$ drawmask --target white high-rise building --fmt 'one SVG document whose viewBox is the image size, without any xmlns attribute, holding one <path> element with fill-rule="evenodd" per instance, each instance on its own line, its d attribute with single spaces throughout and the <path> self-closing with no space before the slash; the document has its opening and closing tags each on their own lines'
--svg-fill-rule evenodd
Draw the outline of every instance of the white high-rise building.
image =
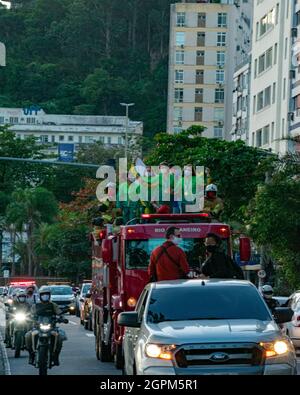
<svg viewBox="0 0 300 395">
<path fill-rule="evenodd" d="M 253 146 L 271 150 L 282 155 L 288 152 L 294 152 L 297 146 L 292 139 L 300 135 L 300 69 L 297 63 L 297 57 L 292 55 L 297 45 L 299 35 L 300 11 L 300 0 L 255 0 L 253 24 L 251 75 L 250 93 L 251 97 L 250 104 L 249 144 Z M 299 54 L 300 52 L 300 41 L 299 43 Z"/>
<path fill-rule="evenodd" d="M 234 87 L 233 78 L 236 65 L 245 61 L 250 48 L 251 34 L 251 16 L 247 12 L 250 1 L 245 0 L 195 1 L 187 0 L 171 5 L 170 47 L 169 72 L 167 132 L 176 133 L 195 125 L 202 125 L 206 127 L 204 136 L 229 139 L 232 128 L 233 92 Z"/>
</svg>

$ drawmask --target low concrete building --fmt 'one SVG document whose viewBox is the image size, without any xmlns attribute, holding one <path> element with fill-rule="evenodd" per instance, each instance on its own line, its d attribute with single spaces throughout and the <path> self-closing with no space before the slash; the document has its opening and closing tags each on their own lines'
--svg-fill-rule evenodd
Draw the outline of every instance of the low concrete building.
<svg viewBox="0 0 300 395">
<path fill-rule="evenodd" d="M 16 133 L 17 137 L 24 139 L 29 136 L 35 136 L 41 144 L 45 144 L 49 149 L 58 145 L 67 143 L 74 144 L 75 152 L 78 148 L 79 144 L 91 144 L 98 141 L 107 146 L 117 147 L 121 147 L 125 145 L 126 124 L 128 118 L 119 116 L 101 116 L 79 115 L 66 115 L 46 114 L 39 106 L 32 106 L 29 108 L 0 108 L 0 125 L 8 125 L 10 130 Z M 143 135 L 143 122 L 128 121 L 128 134 L 132 141 Z"/>
</svg>

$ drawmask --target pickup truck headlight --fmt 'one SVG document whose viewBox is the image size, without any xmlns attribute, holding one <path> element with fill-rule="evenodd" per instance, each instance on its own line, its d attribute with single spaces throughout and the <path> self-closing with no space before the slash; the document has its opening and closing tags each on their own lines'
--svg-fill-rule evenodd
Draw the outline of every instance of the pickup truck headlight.
<svg viewBox="0 0 300 395">
<path fill-rule="evenodd" d="M 266 343 L 260 343 L 261 346 L 266 350 L 265 353 L 267 358 L 270 357 L 280 356 L 285 354 L 289 352 L 291 348 L 287 341 L 282 340 L 278 340 L 278 341 Z"/>
<path fill-rule="evenodd" d="M 146 355 L 151 358 L 157 358 L 165 360 L 171 360 L 173 356 L 173 353 L 177 346 L 173 345 L 164 345 L 152 344 L 150 343 L 146 345 L 145 350 Z"/>
</svg>

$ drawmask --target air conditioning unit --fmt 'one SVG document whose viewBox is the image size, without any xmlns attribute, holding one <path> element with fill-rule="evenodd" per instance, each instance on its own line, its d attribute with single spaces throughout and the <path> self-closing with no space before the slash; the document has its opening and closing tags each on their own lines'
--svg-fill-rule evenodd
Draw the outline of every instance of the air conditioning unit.
<svg viewBox="0 0 300 395">
<path fill-rule="evenodd" d="M 292 27 L 291 32 L 292 37 L 296 38 L 298 35 L 298 28 L 296 27 Z"/>
<path fill-rule="evenodd" d="M 290 121 L 294 121 L 294 112 L 289 112 L 288 115 L 288 120 Z"/>
<path fill-rule="evenodd" d="M 219 120 L 218 123 L 219 126 L 224 126 L 224 121 Z"/>
<path fill-rule="evenodd" d="M 296 74 L 295 70 L 291 69 L 290 72 L 290 79 L 295 79 L 296 75 Z"/>
<path fill-rule="evenodd" d="M 181 43 L 180 48 L 184 48 L 184 44 L 182 44 Z"/>
<path fill-rule="evenodd" d="M 222 83 L 220 83 L 218 84 L 219 88 L 224 88 L 224 84 Z"/>
<path fill-rule="evenodd" d="M 224 65 L 218 65 L 219 70 L 220 69 L 224 69 Z"/>
</svg>

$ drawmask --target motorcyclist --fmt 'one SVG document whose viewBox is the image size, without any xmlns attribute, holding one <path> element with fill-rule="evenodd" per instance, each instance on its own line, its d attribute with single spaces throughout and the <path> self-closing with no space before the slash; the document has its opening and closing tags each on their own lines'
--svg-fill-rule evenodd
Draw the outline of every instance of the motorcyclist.
<svg viewBox="0 0 300 395">
<path fill-rule="evenodd" d="M 36 304 L 32 305 L 31 310 L 32 320 L 36 323 L 39 317 L 45 317 L 62 316 L 62 312 L 58 305 L 51 301 L 51 293 L 50 288 L 45 287 L 39 291 L 39 296 L 40 302 Z M 25 337 L 26 347 L 29 353 L 29 364 L 34 364 L 34 357 L 35 355 L 33 349 L 32 338 L 34 337 L 35 341 L 38 341 L 36 336 L 38 332 L 34 329 L 26 333 Z M 52 334 L 57 337 L 56 349 L 53 355 L 53 361 L 54 365 L 59 366 L 59 356 L 62 346 L 62 334 L 58 331 L 53 331 Z"/>
<path fill-rule="evenodd" d="M 31 306 L 37 303 L 37 293 L 34 291 L 36 291 L 35 286 L 31 285 L 27 287 L 26 292 L 26 302 Z"/>
<path fill-rule="evenodd" d="M 6 336 L 5 334 L 6 342 L 6 347 L 11 347 L 11 336 L 13 332 L 14 328 L 13 320 L 12 319 L 14 314 L 21 311 L 27 313 L 29 312 L 30 308 L 30 307 L 26 302 L 26 295 L 24 291 L 20 290 L 14 294 L 14 298 L 12 303 L 10 307 L 9 317 L 6 322 Z"/>
<path fill-rule="evenodd" d="M 275 299 L 273 298 L 274 292 L 274 291 L 271 285 L 263 285 L 261 289 L 262 294 L 265 301 L 272 313 L 273 314 L 275 310 L 275 308 L 280 306 L 279 302 Z"/>
<path fill-rule="evenodd" d="M 11 294 L 6 303 L 5 318 L 6 322 L 5 329 L 5 338 L 4 343 L 6 344 L 6 348 L 10 348 L 11 346 L 10 326 L 10 324 L 13 312 L 13 304 L 16 299 L 16 297 L 18 290 L 16 289 L 14 289 Z"/>
</svg>

